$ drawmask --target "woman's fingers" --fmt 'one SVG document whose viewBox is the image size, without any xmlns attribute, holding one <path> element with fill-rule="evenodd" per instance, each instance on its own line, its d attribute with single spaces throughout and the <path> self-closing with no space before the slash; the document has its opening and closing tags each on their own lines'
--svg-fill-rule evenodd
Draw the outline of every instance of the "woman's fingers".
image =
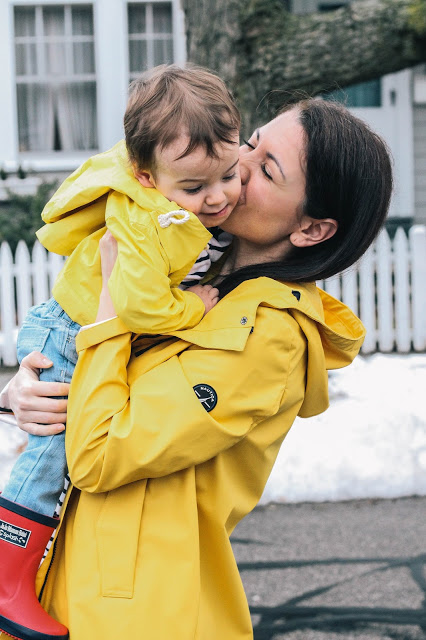
<svg viewBox="0 0 426 640">
<path fill-rule="evenodd" d="M 22 430 L 32 435 L 44 436 L 55 435 L 64 431 L 65 427 L 63 423 L 56 422 L 53 424 L 41 424 L 33 422 L 26 422 L 19 425 Z M 36 417 L 39 419 L 39 416 Z"/>
<path fill-rule="evenodd" d="M 19 412 L 34 413 L 46 413 L 66 415 L 67 409 L 67 399 L 57 399 L 34 395 L 23 395 L 18 401 L 18 408 Z M 16 411 L 14 411 L 14 412 L 16 416 Z"/>
<path fill-rule="evenodd" d="M 53 364 L 39 352 L 32 352 L 23 359 L 19 370 L 10 383 L 8 390 L 8 394 L 10 406 L 14 413 L 18 427 L 27 432 L 36 435 L 50 435 L 63 431 L 66 420 L 67 399 L 60 396 L 68 396 L 70 384 L 66 383 L 39 381 L 39 369 L 48 367 Z"/>
<path fill-rule="evenodd" d="M 39 374 L 39 369 L 48 368 L 53 365 L 52 361 L 47 358 L 39 352 L 33 351 L 22 359 L 20 366 L 20 370 L 25 369 L 28 371 L 33 373 L 38 380 Z"/>
<path fill-rule="evenodd" d="M 31 393 L 37 396 L 45 397 L 58 396 L 68 396 L 69 392 L 70 384 L 68 383 L 38 381 L 37 381 L 28 387 L 31 388 Z M 62 400 L 54 400 L 57 402 L 67 403 L 66 399 Z M 64 409 L 58 409 L 62 411 Z"/>
</svg>

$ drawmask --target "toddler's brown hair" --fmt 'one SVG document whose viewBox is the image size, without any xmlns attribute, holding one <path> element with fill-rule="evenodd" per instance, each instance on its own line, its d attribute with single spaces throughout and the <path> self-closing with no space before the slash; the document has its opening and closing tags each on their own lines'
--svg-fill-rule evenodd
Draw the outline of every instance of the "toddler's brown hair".
<svg viewBox="0 0 426 640">
<path fill-rule="evenodd" d="M 222 80 L 216 75 L 207 69 L 193 65 L 182 68 L 176 65 L 160 65 L 144 73 L 130 84 L 129 98 L 124 118 L 125 141 L 130 160 L 140 170 L 150 169 L 155 175 L 155 150 L 165 148 L 184 133 L 189 137 L 188 145 L 180 157 L 184 157 L 200 146 L 204 147 L 207 155 L 216 159 L 215 143 L 235 143 L 235 134 L 239 132 L 240 124 L 240 115 L 232 95 Z"/>
</svg>

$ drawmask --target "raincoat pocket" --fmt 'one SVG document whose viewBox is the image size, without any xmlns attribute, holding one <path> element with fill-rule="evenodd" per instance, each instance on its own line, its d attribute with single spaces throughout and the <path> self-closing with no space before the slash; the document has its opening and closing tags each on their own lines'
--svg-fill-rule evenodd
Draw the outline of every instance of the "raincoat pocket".
<svg viewBox="0 0 426 640">
<path fill-rule="evenodd" d="M 134 590 L 134 583 L 141 522 L 146 486 L 146 480 L 123 486 L 108 493 L 101 511 L 96 528 L 96 534 L 98 541 L 98 556 L 101 584 L 101 593 L 103 597 L 132 599 Z"/>
</svg>

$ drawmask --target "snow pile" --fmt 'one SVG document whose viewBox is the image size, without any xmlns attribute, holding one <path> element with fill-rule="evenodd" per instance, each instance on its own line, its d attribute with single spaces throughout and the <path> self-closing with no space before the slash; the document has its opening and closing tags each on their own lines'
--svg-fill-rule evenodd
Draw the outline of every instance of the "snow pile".
<svg viewBox="0 0 426 640">
<path fill-rule="evenodd" d="M 336 500 L 379 497 L 389 498 L 413 495 L 426 495 L 426 354 L 410 355 L 378 355 L 358 357 L 349 368 L 330 373 L 330 408 L 322 415 L 308 419 L 297 419 L 283 445 L 261 501 L 280 501 L 290 502 Z M 19 447 L 25 443 L 25 435 L 18 430 L 0 422 L 0 490 L 4 486 Z"/>
<path fill-rule="evenodd" d="M 369 357 L 359 357 L 347 368 L 330 373 L 330 408 L 319 416 L 307 419 L 297 419 L 284 442 L 263 496 L 262 502 L 279 501 L 287 502 L 337 500 L 377 497 L 386 498 L 426 494 L 426 355 L 389 355 L 377 354 Z"/>
</svg>

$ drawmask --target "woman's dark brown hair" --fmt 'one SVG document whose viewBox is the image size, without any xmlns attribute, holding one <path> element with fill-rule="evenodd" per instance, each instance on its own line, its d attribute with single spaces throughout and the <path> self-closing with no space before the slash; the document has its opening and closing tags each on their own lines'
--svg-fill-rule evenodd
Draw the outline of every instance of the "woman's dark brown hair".
<svg viewBox="0 0 426 640">
<path fill-rule="evenodd" d="M 304 166 L 306 181 L 305 199 L 302 206 L 302 213 L 315 219 L 332 218 L 338 222 L 338 230 L 332 238 L 311 247 L 293 249 L 282 262 L 254 265 L 241 269 L 227 277 L 219 287 L 222 296 L 229 292 L 244 280 L 265 276 L 289 282 L 306 282 L 328 278 L 350 267 L 363 255 L 376 237 L 386 218 L 392 191 L 392 169 L 389 151 L 383 140 L 364 123 L 340 104 L 319 99 L 307 99 L 286 109 L 297 109 L 306 140 Z"/>
</svg>

